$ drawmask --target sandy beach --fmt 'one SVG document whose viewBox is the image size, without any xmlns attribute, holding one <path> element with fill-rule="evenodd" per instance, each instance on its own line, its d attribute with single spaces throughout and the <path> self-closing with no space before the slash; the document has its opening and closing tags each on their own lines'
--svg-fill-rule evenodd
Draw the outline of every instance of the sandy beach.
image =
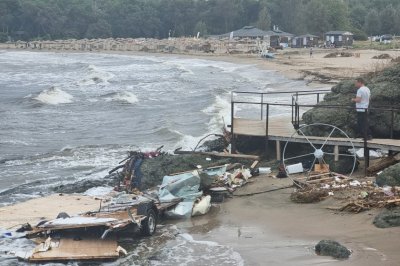
<svg viewBox="0 0 400 266">
<path fill-rule="evenodd" d="M 231 246 L 243 256 L 246 265 L 394 265 L 398 265 L 400 258 L 398 251 L 398 240 L 399 228 L 379 229 L 373 225 L 372 221 L 378 210 L 373 210 L 358 214 L 335 213 L 325 208 L 339 204 L 338 199 L 330 198 L 317 204 L 297 204 L 290 201 L 289 197 L 293 188 L 246 197 L 236 197 L 220 205 L 213 214 L 178 223 L 180 227 L 185 227 L 200 240 L 213 241 Z M 329 257 L 320 257 L 315 255 L 313 248 L 321 239 L 330 239 L 338 241 L 353 251 L 350 259 L 342 261 L 333 259 Z M 291 182 L 287 179 L 276 179 L 264 176 L 260 176 L 251 184 L 243 188 L 239 193 L 251 193 L 284 186 Z"/>
</svg>

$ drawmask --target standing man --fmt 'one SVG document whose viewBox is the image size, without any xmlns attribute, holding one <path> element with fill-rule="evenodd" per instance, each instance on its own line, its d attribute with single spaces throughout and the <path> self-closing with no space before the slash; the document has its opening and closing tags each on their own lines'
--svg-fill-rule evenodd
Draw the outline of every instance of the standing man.
<svg viewBox="0 0 400 266">
<path fill-rule="evenodd" d="M 310 58 L 312 58 L 313 54 L 313 48 L 311 46 L 309 53 L 310 51 Z"/>
<path fill-rule="evenodd" d="M 357 90 L 356 97 L 351 99 L 351 101 L 356 103 L 357 119 L 357 128 L 356 137 L 364 137 L 366 136 L 369 141 L 372 137 L 368 124 L 368 111 L 370 100 L 370 89 L 365 86 L 365 82 L 363 78 L 357 78 L 355 84 Z"/>
</svg>

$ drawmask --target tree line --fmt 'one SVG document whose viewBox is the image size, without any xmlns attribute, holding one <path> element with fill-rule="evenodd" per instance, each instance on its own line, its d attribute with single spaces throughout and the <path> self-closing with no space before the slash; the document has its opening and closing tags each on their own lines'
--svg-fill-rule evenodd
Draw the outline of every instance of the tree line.
<svg viewBox="0 0 400 266">
<path fill-rule="evenodd" d="M 200 32 L 201 36 L 221 34 L 241 28 L 247 25 L 253 25 L 265 30 L 270 30 L 273 25 L 277 25 L 282 30 L 295 34 L 302 34 L 309 33 L 321 36 L 324 32 L 332 30 L 345 30 L 352 31 L 357 39 L 365 39 L 369 36 L 383 34 L 400 34 L 400 0 L 394 0 L 0 0 L 0 41 L 5 41 L 11 38 L 16 40 L 88 38 L 129 37 L 164 38 L 168 37 L 193 36 Z"/>
</svg>

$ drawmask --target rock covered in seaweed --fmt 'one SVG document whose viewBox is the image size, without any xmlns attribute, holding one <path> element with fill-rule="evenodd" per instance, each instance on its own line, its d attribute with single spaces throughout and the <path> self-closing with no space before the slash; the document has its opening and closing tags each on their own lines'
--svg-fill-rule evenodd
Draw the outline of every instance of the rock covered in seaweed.
<svg viewBox="0 0 400 266">
<path fill-rule="evenodd" d="M 319 123 L 331 124 L 340 128 L 352 136 L 354 136 L 356 125 L 356 111 L 343 108 L 328 109 L 321 107 L 325 105 L 341 105 L 350 107 L 354 107 L 350 99 L 355 97 L 356 90 L 353 80 L 341 82 L 333 87 L 331 93 L 325 95 L 324 100 L 319 104 L 321 108 L 314 108 L 304 113 L 302 118 L 306 124 Z M 380 71 L 366 76 L 367 84 L 371 91 L 371 108 L 378 107 L 384 107 L 397 106 L 400 101 L 400 64 L 395 64 Z M 390 137 L 390 128 L 392 116 L 390 111 L 370 110 L 369 122 L 372 134 L 375 138 L 386 138 Z M 400 138 L 400 112 L 394 112 L 394 137 Z M 318 135 L 323 135 L 323 132 L 314 132 Z"/>
<path fill-rule="evenodd" d="M 318 255 L 325 256 L 330 256 L 337 259 L 347 259 L 351 255 L 351 251 L 344 246 L 337 242 L 332 240 L 322 240 L 315 246 L 315 250 Z"/>
<path fill-rule="evenodd" d="M 380 228 L 384 228 L 395 227 L 400 226 L 400 207 L 396 207 L 392 209 L 385 209 L 375 217 L 373 223 L 376 227 Z"/>
<path fill-rule="evenodd" d="M 382 171 L 383 172 L 376 177 L 376 181 L 377 185 L 382 186 L 400 186 L 400 163 L 398 163 L 396 164 L 391 166 Z"/>
</svg>

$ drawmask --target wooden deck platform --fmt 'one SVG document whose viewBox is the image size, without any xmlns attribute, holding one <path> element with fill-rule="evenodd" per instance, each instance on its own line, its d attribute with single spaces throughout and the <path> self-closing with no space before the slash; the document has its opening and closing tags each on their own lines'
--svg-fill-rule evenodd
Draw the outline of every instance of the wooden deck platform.
<svg viewBox="0 0 400 266">
<path fill-rule="evenodd" d="M 295 129 L 291 123 L 291 118 L 282 116 L 278 117 L 270 117 L 268 123 L 268 140 L 283 141 L 288 141 L 302 143 L 308 143 L 308 140 L 313 143 L 318 144 L 323 144 L 327 138 L 323 137 L 315 137 L 307 136 L 307 140 L 304 136 L 295 133 Z M 235 135 L 260 136 L 266 137 L 266 120 L 253 120 L 237 118 L 234 118 L 233 123 L 233 132 Z M 373 149 L 380 149 L 394 151 L 400 151 L 400 140 L 388 139 L 373 139 L 368 142 L 368 148 Z M 326 145 L 343 146 L 351 147 L 351 143 L 348 138 L 332 138 L 327 139 Z M 364 141 L 361 139 L 351 139 L 354 146 L 360 148 L 364 147 Z"/>
</svg>

